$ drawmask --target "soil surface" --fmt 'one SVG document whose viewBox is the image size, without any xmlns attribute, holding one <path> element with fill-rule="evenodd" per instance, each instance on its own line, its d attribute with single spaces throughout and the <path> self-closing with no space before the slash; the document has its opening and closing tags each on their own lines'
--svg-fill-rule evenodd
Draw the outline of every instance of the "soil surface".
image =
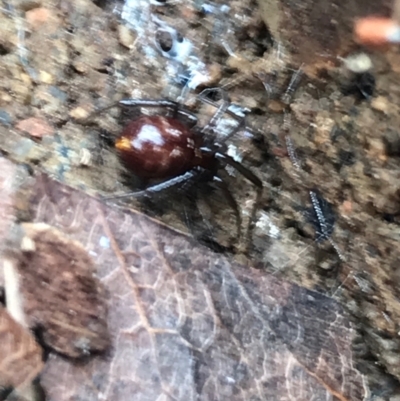
<svg viewBox="0 0 400 401">
<path fill-rule="evenodd" d="M 59 1 L 22 0 L 12 4 L 3 0 L 0 17 L 0 149 L 8 158 L 46 173 L 60 181 L 99 196 L 134 191 L 142 186 L 124 168 L 110 143 L 136 111 L 113 108 L 86 119 L 95 111 L 123 98 L 169 99 L 180 102 L 198 116 L 200 127 L 205 125 L 217 109 L 197 98 L 203 88 L 224 87 L 232 105 L 230 111 L 247 114 L 248 127 L 228 140 L 228 153 L 262 180 L 264 188 L 248 239 L 246 234 L 256 198 L 256 187 L 232 168 L 220 173 L 238 204 L 242 217 L 242 241 L 237 241 L 237 220 L 225 197 L 216 187 L 196 183 L 185 189 L 163 192 L 145 201 L 127 199 L 110 201 L 141 209 L 180 230 L 187 231 L 216 250 L 230 254 L 237 260 L 333 297 L 350 311 L 360 335 L 356 347 L 360 370 L 368 376 L 374 400 L 396 400 L 400 398 L 400 305 L 399 301 L 400 257 L 398 243 L 400 236 L 400 90 L 399 77 L 400 54 L 397 48 L 380 53 L 370 52 L 373 68 L 367 73 L 355 76 L 338 57 L 361 51 L 352 42 L 347 25 L 335 32 L 342 41 L 315 42 L 306 57 L 302 42 L 290 40 L 299 28 L 298 20 L 282 29 L 280 41 L 273 41 L 254 0 L 231 1 L 228 8 L 219 2 L 169 2 L 137 0 L 125 3 L 87 0 Z M 239 118 L 224 115 L 218 122 L 217 140 L 230 133 Z M 309 14 L 299 14 L 285 2 L 276 2 L 305 23 L 311 22 Z M 165 108 L 143 112 L 168 113 Z M 335 24 L 341 26 L 341 15 L 337 15 Z M 219 106 L 219 97 L 208 98 Z M 386 4 L 381 6 L 383 14 L 389 9 Z"/>
</svg>

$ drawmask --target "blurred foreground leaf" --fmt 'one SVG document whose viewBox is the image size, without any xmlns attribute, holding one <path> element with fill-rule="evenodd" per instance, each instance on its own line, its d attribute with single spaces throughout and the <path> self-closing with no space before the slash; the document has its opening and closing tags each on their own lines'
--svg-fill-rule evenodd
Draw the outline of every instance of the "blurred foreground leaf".
<svg viewBox="0 0 400 401">
<path fill-rule="evenodd" d="M 352 352 L 353 331 L 343 310 L 334 300 L 265 274 L 260 271 L 235 264 L 223 256 L 197 245 L 195 241 L 135 211 L 127 211 L 103 204 L 97 200 L 40 175 L 28 187 L 33 220 L 52 225 L 83 245 L 97 263 L 97 274 L 108 293 L 108 324 L 112 345 L 107 355 L 93 357 L 85 364 L 78 364 L 51 353 L 41 378 L 49 400 L 59 401 L 80 399 L 87 401 L 102 400 L 243 400 L 363 400 L 366 396 L 363 378 L 355 368 Z"/>
</svg>

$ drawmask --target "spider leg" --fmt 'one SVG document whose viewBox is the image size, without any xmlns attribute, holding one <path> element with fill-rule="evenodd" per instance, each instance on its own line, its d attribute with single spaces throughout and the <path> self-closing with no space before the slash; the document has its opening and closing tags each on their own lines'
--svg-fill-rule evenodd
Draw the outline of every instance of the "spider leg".
<svg viewBox="0 0 400 401">
<path fill-rule="evenodd" d="M 282 102 L 287 105 L 289 105 L 295 92 L 298 87 L 301 80 L 303 76 L 303 70 L 304 62 L 299 68 L 298 70 L 297 70 L 293 73 L 288 86 L 285 92 L 281 97 Z"/>
<path fill-rule="evenodd" d="M 130 98 L 126 99 L 122 99 L 116 103 L 121 106 L 132 107 L 164 107 L 174 109 L 179 107 L 179 104 L 173 101 L 166 100 L 160 99 L 137 99 Z"/>
<path fill-rule="evenodd" d="M 263 185 L 261 180 L 252 172 L 241 164 L 235 161 L 234 159 L 227 155 L 217 152 L 214 156 L 219 159 L 223 164 L 228 164 L 236 169 L 240 173 L 256 187 L 256 198 L 253 206 L 251 212 L 248 225 L 246 232 L 246 239 L 247 245 L 250 240 L 250 236 L 252 225 L 255 220 L 256 213 L 261 199 L 263 189 Z"/>
<path fill-rule="evenodd" d="M 93 112 L 92 114 L 85 119 L 83 123 L 87 123 L 94 117 L 104 112 L 105 111 L 115 107 L 125 107 L 129 108 L 134 107 L 162 107 L 172 109 L 175 117 L 178 115 L 181 115 L 185 117 L 192 126 L 196 125 L 198 120 L 195 114 L 187 110 L 181 108 L 180 104 L 176 102 L 167 100 L 159 99 L 128 99 L 130 98 L 120 100 Z"/>
<path fill-rule="evenodd" d="M 258 188 L 262 190 L 263 186 L 262 181 L 251 171 L 242 165 L 241 163 L 237 162 L 231 157 L 225 154 L 219 152 L 215 152 L 215 157 L 219 159 L 222 163 L 228 164 L 234 168 L 240 173 L 248 180 Z"/>
<path fill-rule="evenodd" d="M 208 88 L 204 90 L 199 94 L 199 99 L 204 102 L 210 104 L 207 100 L 206 96 L 216 91 L 220 93 L 222 100 L 221 104 L 208 123 L 204 127 L 202 130 L 202 133 L 208 135 L 212 132 L 220 118 L 227 110 L 230 104 L 226 91 L 220 88 Z"/>
<path fill-rule="evenodd" d="M 222 138 L 221 138 L 220 142 L 223 143 L 224 143 L 234 136 L 238 132 L 246 127 L 246 121 L 245 117 L 240 119 L 239 124 L 235 127 L 233 129 L 230 133 Z"/>
<path fill-rule="evenodd" d="M 213 182 L 220 188 L 224 195 L 224 196 L 228 202 L 229 205 L 234 212 L 236 218 L 237 228 L 237 242 L 240 242 L 241 237 L 242 221 L 241 214 L 237 203 L 227 185 L 220 177 L 216 176 L 213 177 Z"/>
<path fill-rule="evenodd" d="M 191 170 L 178 176 L 156 184 L 150 186 L 144 190 L 132 192 L 103 197 L 102 199 L 108 200 L 112 199 L 135 198 L 139 198 L 147 196 L 151 196 L 151 195 L 170 188 L 177 186 L 181 184 L 197 177 L 201 174 L 201 171 L 195 170 Z"/>
<path fill-rule="evenodd" d="M 198 119 L 195 114 L 187 110 L 181 108 L 180 104 L 177 102 L 168 100 L 156 99 L 123 99 L 118 102 L 118 105 L 128 107 L 163 107 L 167 108 L 172 109 L 174 114 L 173 117 L 175 118 L 179 115 L 184 116 L 193 125 L 197 124 Z"/>
<path fill-rule="evenodd" d="M 221 88 L 208 88 L 204 90 L 198 95 L 198 96 L 201 101 L 205 103 L 213 106 L 216 108 L 220 107 L 216 104 L 218 103 L 206 97 L 208 94 L 213 92 L 214 91 L 220 91 L 222 95 L 224 101 L 229 102 L 228 97 L 227 99 L 226 91 Z M 227 108 L 225 111 L 226 115 L 227 114 L 231 117 L 237 120 L 242 120 L 242 117 L 239 116 L 235 113 Z"/>
<path fill-rule="evenodd" d="M 90 123 L 93 117 L 94 117 L 104 112 L 105 111 L 115 107 L 119 106 L 119 102 L 115 102 L 110 104 L 109 105 L 94 111 L 87 117 L 82 121 L 82 125 L 86 125 Z"/>
<path fill-rule="evenodd" d="M 225 113 L 235 120 L 238 120 L 238 125 L 233 129 L 231 133 L 223 137 L 218 138 L 218 142 L 223 143 L 230 139 L 230 138 L 247 125 L 245 116 L 243 117 L 238 115 L 229 109 L 230 103 L 226 93 L 223 89 L 219 88 L 209 88 L 202 91 L 199 96 L 200 100 L 217 108 L 216 112 L 205 128 L 204 126 L 203 132 L 207 134 L 210 133 L 215 126 L 217 122 L 221 117 Z M 220 106 L 214 101 L 206 97 L 208 94 L 214 91 L 220 91 L 223 102 Z"/>
<path fill-rule="evenodd" d="M 196 210 L 199 214 L 201 218 L 207 232 L 207 237 L 213 241 L 213 243 L 216 242 L 214 232 L 214 228 L 208 216 L 205 212 L 203 207 L 200 207 L 198 201 L 196 201 L 195 204 Z M 207 203 L 207 198 L 203 200 Z"/>
</svg>

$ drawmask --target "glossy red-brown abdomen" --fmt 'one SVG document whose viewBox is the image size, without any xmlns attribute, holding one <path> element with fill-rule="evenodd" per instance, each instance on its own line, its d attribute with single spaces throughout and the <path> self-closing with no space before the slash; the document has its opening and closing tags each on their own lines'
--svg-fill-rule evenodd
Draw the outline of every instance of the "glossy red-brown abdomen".
<svg viewBox="0 0 400 401">
<path fill-rule="evenodd" d="M 196 138 L 191 130 L 178 120 L 173 118 L 160 116 L 142 116 L 137 119 L 132 121 L 126 126 L 121 135 L 116 141 L 115 147 L 119 150 L 121 159 L 127 168 L 139 177 L 146 179 L 150 178 L 159 179 L 177 176 L 186 172 L 199 163 L 198 156 L 195 151 L 196 145 Z"/>
</svg>

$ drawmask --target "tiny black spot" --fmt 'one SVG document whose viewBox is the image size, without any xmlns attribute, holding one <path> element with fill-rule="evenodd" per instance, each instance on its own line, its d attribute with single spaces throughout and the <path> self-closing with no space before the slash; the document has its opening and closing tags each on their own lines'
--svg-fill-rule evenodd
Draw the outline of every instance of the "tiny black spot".
<svg viewBox="0 0 400 401">
<path fill-rule="evenodd" d="M 353 151 L 348 151 L 341 149 L 339 151 L 339 158 L 340 164 L 346 166 L 350 166 L 354 164 L 355 162 L 355 155 Z"/>
<path fill-rule="evenodd" d="M 95 5 L 102 9 L 105 9 L 107 5 L 108 1 L 106 0 L 92 0 Z"/>
<path fill-rule="evenodd" d="M 383 139 L 385 145 L 385 149 L 388 156 L 400 156 L 400 134 L 399 132 L 390 130 L 384 134 Z"/>
<path fill-rule="evenodd" d="M 71 25 L 68 25 L 65 29 L 67 33 L 73 34 L 73 32 L 74 34 L 76 29 L 75 26 Z"/>
<path fill-rule="evenodd" d="M 205 97 L 215 102 L 220 100 L 221 99 L 221 95 L 220 91 L 216 89 L 217 90 L 208 90 L 208 91 Z M 213 88 L 208 88 L 211 89 Z"/>
<path fill-rule="evenodd" d="M 187 70 L 185 70 L 181 72 L 183 73 L 178 74 L 176 80 L 179 86 L 185 87 L 189 81 L 190 77 L 190 72 Z"/>
<path fill-rule="evenodd" d="M 371 73 L 367 72 L 362 74 L 356 74 L 350 82 L 350 83 L 342 87 L 342 93 L 345 95 L 354 95 L 360 100 L 369 100 L 372 96 L 374 92 L 376 83 L 375 77 Z"/>
<path fill-rule="evenodd" d="M 114 61 L 115 61 L 113 57 L 107 57 L 103 59 L 102 62 L 103 65 L 109 67 L 113 65 Z"/>
<path fill-rule="evenodd" d="M 384 220 L 390 223 L 394 223 L 395 221 L 395 215 L 387 213 L 384 213 L 382 217 L 383 217 Z"/>
<path fill-rule="evenodd" d="M 6 46 L 5 45 L 0 43 L 0 56 L 2 56 L 6 55 L 10 53 L 10 48 Z"/>
<path fill-rule="evenodd" d="M 331 131 L 330 133 L 330 137 L 332 142 L 336 142 L 340 137 L 346 138 L 348 137 L 348 133 L 343 129 L 335 125 Z"/>
<path fill-rule="evenodd" d="M 273 187 L 280 187 L 282 184 L 282 179 L 279 177 L 275 176 L 270 179 L 269 184 Z"/>
</svg>

